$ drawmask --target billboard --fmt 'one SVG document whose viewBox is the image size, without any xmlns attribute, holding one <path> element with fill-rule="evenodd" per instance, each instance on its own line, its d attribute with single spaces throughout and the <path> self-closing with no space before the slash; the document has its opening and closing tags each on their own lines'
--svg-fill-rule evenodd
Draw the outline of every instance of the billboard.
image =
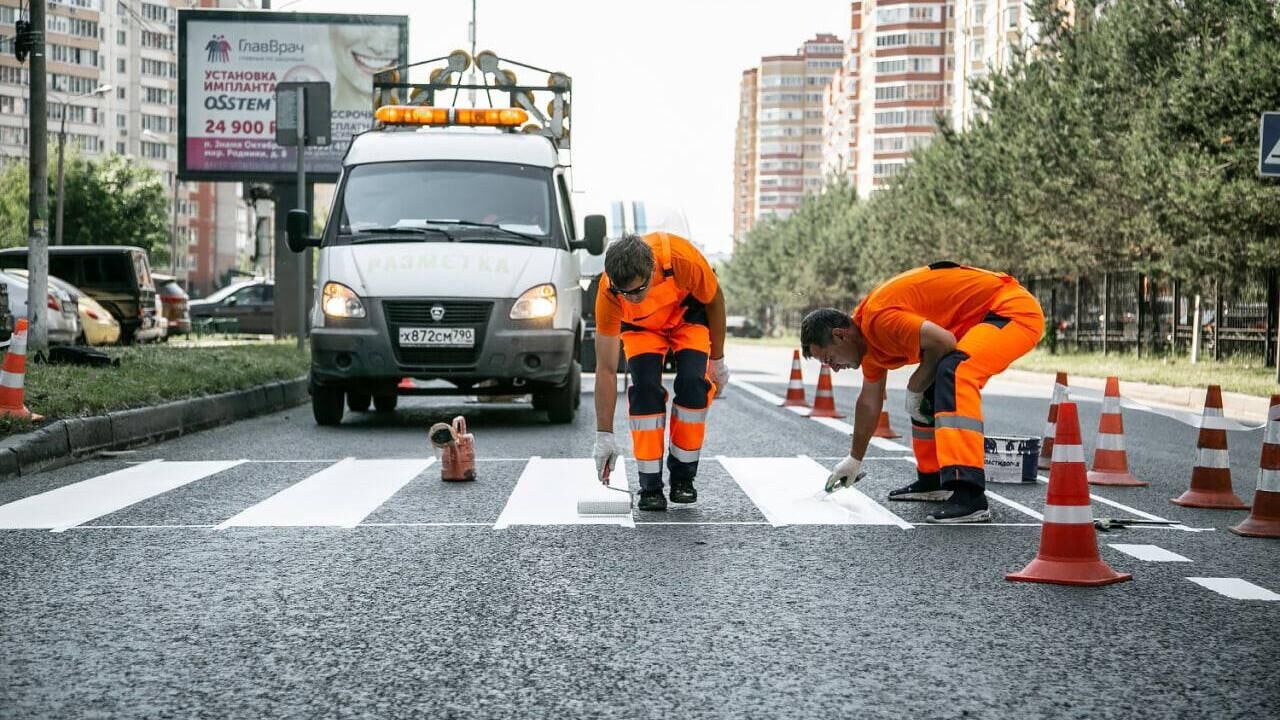
<svg viewBox="0 0 1280 720">
<path fill-rule="evenodd" d="M 178 20 L 179 92 L 178 125 L 179 177 L 184 180 L 239 181 L 292 180 L 296 175 L 296 150 L 275 144 L 275 91 L 277 82 L 326 81 L 331 85 L 332 144 L 325 147 L 308 147 L 305 159 L 308 177 L 318 182 L 335 181 L 352 135 L 372 127 L 372 74 L 385 66 L 406 64 L 408 55 L 408 17 L 400 16 L 288 13 L 246 11 L 180 10 Z"/>
</svg>

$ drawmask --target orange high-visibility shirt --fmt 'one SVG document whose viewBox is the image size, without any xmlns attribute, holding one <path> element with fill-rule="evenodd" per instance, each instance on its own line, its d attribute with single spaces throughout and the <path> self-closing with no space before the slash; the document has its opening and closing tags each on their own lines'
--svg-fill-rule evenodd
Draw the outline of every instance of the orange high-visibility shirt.
<svg viewBox="0 0 1280 720">
<path fill-rule="evenodd" d="M 602 276 L 596 301 L 596 326 L 598 335 L 615 336 L 620 335 L 622 322 L 640 320 L 638 313 L 646 317 L 658 315 L 668 307 L 654 307 L 651 299 L 659 295 L 653 291 L 661 284 L 673 281 L 677 291 L 674 295 L 677 299 L 673 304 L 677 304 L 690 295 L 705 306 L 714 299 L 719 288 L 716 275 L 700 251 L 684 238 L 668 233 L 655 232 L 644 235 L 642 239 L 652 248 L 655 261 L 654 272 L 650 279 L 650 294 L 641 304 L 631 303 L 609 292 L 610 282 L 607 275 Z M 670 258 L 663 256 L 664 234 L 670 251 Z M 664 269 L 670 267 L 672 277 L 665 277 Z M 672 317 L 677 321 L 684 316 L 681 312 Z"/>
<path fill-rule="evenodd" d="M 861 329 L 867 348 L 860 365 L 865 381 L 874 382 L 885 377 L 886 371 L 919 362 L 921 326 L 927 320 L 951 332 L 958 339 L 987 315 L 997 294 L 1015 280 L 1006 274 L 947 263 L 938 263 L 935 268 L 921 267 L 900 274 L 872 290 L 858 305 L 852 313 L 853 322 Z"/>
</svg>

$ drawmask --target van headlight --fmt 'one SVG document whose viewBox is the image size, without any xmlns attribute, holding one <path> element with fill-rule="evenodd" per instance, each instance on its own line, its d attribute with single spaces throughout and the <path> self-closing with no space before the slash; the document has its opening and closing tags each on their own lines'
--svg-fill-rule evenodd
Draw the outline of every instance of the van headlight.
<svg viewBox="0 0 1280 720">
<path fill-rule="evenodd" d="M 322 288 L 322 309 L 326 317 L 341 319 L 366 318 L 366 311 L 360 298 L 349 288 L 341 284 L 333 282 L 327 282 Z"/>
<path fill-rule="evenodd" d="M 517 320 L 542 319 L 554 316 L 557 306 L 556 291 L 554 286 L 550 284 L 544 284 L 532 288 L 524 292 L 515 302 L 509 315 L 510 319 Z"/>
</svg>

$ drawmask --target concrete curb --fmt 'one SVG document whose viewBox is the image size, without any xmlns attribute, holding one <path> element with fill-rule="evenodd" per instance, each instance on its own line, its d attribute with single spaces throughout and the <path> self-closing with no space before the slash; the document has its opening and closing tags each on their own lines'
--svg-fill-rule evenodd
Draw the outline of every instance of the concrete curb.
<svg viewBox="0 0 1280 720">
<path fill-rule="evenodd" d="M 1124 398 L 1149 405 L 1200 413 L 1203 409 L 1207 388 L 1194 388 L 1157 385 L 1121 380 L 1121 393 Z M 1228 417 L 1252 423 L 1265 423 L 1267 419 L 1270 403 L 1269 398 L 1223 391 L 1224 414 Z M 1014 382 L 1051 388 L 1055 379 L 1055 374 L 1014 369 L 1010 369 L 999 375 L 1003 379 Z M 1103 392 L 1106 379 L 1073 375 L 1069 375 L 1068 381 L 1070 385 Z"/>
<path fill-rule="evenodd" d="M 169 439 L 259 415 L 279 411 L 302 404 L 308 400 L 308 379 L 304 376 L 290 381 L 278 381 L 242 390 L 175 401 L 156 406 L 118 411 L 99 416 L 58 420 L 29 433 L 9 437 L 0 442 L 0 481 L 76 463 L 99 451 L 125 449 Z"/>
</svg>

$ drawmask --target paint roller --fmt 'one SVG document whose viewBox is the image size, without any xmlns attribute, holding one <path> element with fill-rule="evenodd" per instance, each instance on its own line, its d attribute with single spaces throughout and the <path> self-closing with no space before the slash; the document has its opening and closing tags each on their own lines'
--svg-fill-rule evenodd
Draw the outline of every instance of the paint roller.
<svg viewBox="0 0 1280 720">
<path fill-rule="evenodd" d="M 610 456 L 604 467 L 604 474 L 603 481 L 599 486 L 599 490 L 594 490 L 577 501 L 577 512 L 581 515 L 630 515 L 632 508 L 632 494 L 628 489 L 612 487 L 609 483 L 610 476 L 615 456 Z"/>
</svg>

